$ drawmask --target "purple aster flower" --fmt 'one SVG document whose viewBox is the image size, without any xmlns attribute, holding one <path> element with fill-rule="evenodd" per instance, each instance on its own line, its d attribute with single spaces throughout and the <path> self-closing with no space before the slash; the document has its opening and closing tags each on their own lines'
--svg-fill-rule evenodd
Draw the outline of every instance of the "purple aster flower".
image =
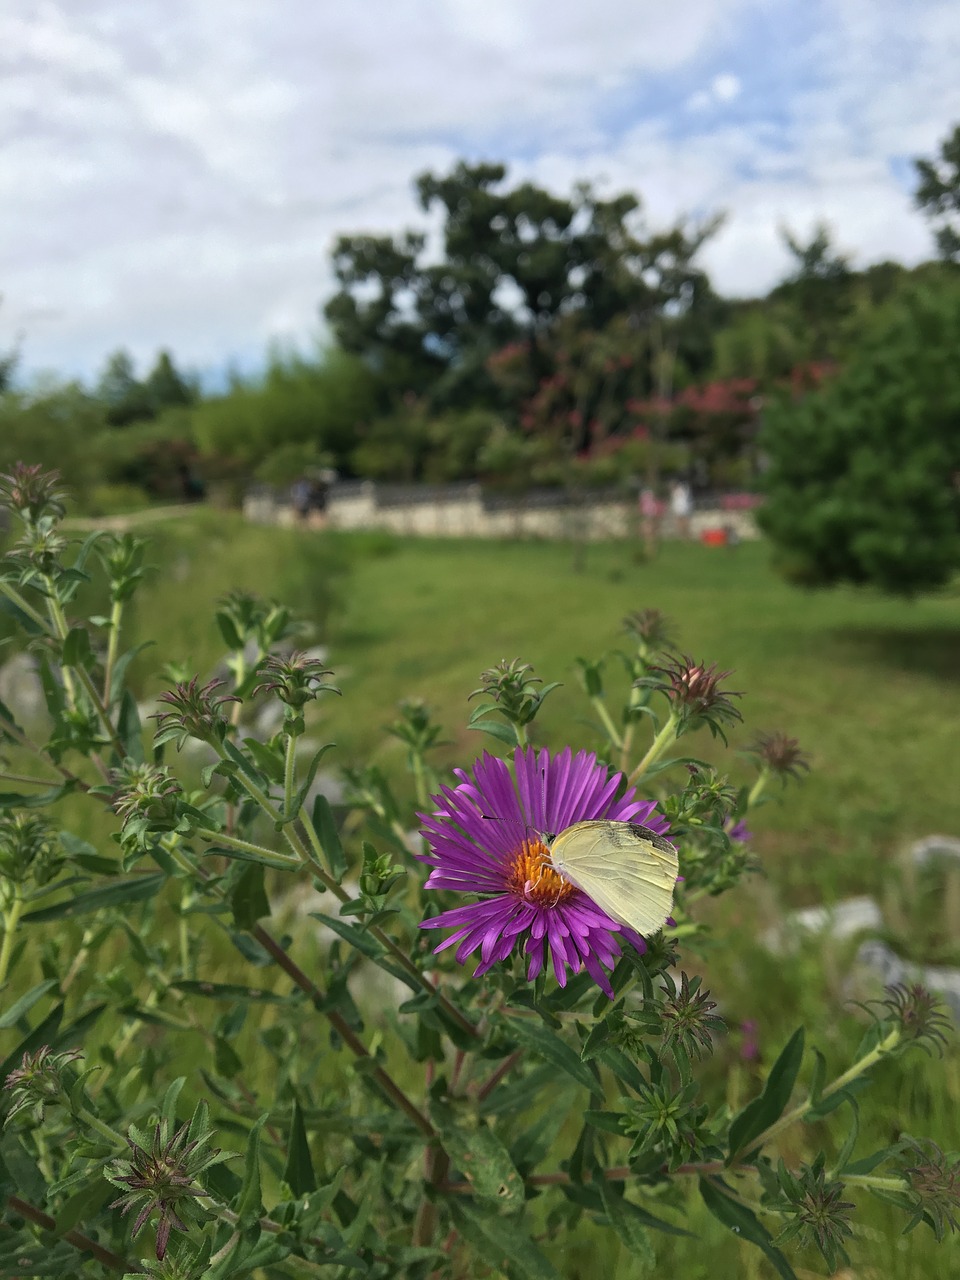
<svg viewBox="0 0 960 1280">
<path fill-rule="evenodd" d="M 424 921 L 421 928 L 454 928 L 435 951 L 456 945 L 458 962 L 479 951 L 478 977 L 517 949 L 529 956 L 527 978 L 536 978 L 550 957 L 558 983 L 565 986 L 568 968 L 574 974 L 585 968 L 609 998 L 614 997 L 605 969 L 612 969 L 621 954 L 621 940 L 644 952 L 643 937 L 609 917 L 585 893 L 561 877 L 551 864 L 546 833 L 556 834 L 577 822 L 594 819 L 636 822 L 662 834 L 669 826 L 652 801 L 640 800 L 633 789 L 618 797 L 622 774 L 609 774 L 593 754 L 565 749 L 557 755 L 516 748 L 513 774 L 505 761 L 486 753 L 469 771 L 454 770 L 459 782 L 454 788 L 442 787 L 434 814 L 420 815 L 429 849 L 420 859 L 433 865 L 425 887 L 478 895 L 479 900 Z"/>
<path fill-rule="evenodd" d="M 728 835 L 731 840 L 744 843 L 749 842 L 752 838 L 752 834 L 746 824 L 745 820 L 741 819 L 733 825 L 728 822 L 726 829 Z"/>
</svg>

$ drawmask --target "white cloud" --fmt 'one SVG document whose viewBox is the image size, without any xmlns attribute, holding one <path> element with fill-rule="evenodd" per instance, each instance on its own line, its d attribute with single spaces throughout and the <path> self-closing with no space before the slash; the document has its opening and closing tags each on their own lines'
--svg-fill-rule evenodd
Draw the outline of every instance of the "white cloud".
<svg viewBox="0 0 960 1280">
<path fill-rule="evenodd" d="M 787 266 L 777 223 L 805 232 L 821 217 L 832 223 L 838 243 L 863 263 L 886 256 L 914 262 L 929 252 L 930 235 L 894 175 L 893 160 L 931 152 L 960 114 L 960 7 L 951 0 L 833 0 L 801 41 L 777 32 L 800 11 L 788 0 L 688 0 L 681 8 L 614 0 L 370 0 L 355 6 L 297 0 L 269 7 L 256 0 L 7 0 L 0 27 L 0 349 L 22 328 L 25 365 L 91 371 L 120 343 L 145 360 L 165 344 L 187 363 L 206 365 L 257 352 L 278 330 L 304 340 L 319 327 L 318 307 L 331 288 L 328 249 L 338 231 L 393 231 L 421 220 L 409 183 L 423 169 L 444 170 L 462 154 L 510 161 L 513 173 L 565 190 L 580 178 L 640 193 L 653 223 L 724 207 L 730 218 L 704 255 L 720 289 L 745 294 L 767 288 Z"/>
<path fill-rule="evenodd" d="M 711 89 L 716 101 L 723 103 L 731 102 L 739 96 L 742 87 L 739 77 L 727 73 L 716 76 L 711 83 Z"/>
</svg>

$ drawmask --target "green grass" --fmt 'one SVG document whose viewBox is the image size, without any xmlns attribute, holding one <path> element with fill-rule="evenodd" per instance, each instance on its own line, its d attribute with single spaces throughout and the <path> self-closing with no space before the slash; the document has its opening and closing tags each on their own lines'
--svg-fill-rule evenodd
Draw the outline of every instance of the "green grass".
<svg viewBox="0 0 960 1280">
<path fill-rule="evenodd" d="M 404 750 L 381 731 L 401 696 L 425 696 L 448 731 L 441 764 L 468 764 L 490 741 L 464 728 L 480 672 L 501 658 L 522 657 L 547 681 L 563 680 L 537 720 L 538 741 L 589 746 L 598 736 L 572 660 L 597 656 L 622 642 L 622 618 L 636 609 L 655 606 L 670 618 L 681 650 L 731 671 L 730 686 L 742 690 L 744 723 L 730 735 L 732 749 L 743 750 L 759 730 L 779 729 L 800 739 L 813 769 L 801 785 L 792 785 L 750 817 L 762 874 L 702 911 L 715 930 L 701 954 L 685 955 L 685 965 L 706 975 L 731 1030 L 748 1017 L 759 1024 L 765 1064 L 801 1021 L 840 1071 L 864 1029 L 852 1011 L 846 975 L 855 945 L 815 942 L 784 962 L 774 962 L 755 940 L 786 908 L 867 892 L 887 900 L 904 886 L 897 859 L 909 841 L 932 832 L 960 834 L 960 789 L 956 784 L 956 725 L 960 716 L 960 600 L 955 593 L 902 603 L 856 589 L 806 594 L 783 584 L 770 570 L 764 545 L 745 545 L 732 552 L 668 543 L 653 564 L 636 563 L 628 546 L 590 547 L 584 572 L 574 573 L 570 548 L 554 544 L 409 541 L 396 543 L 392 553 L 355 562 L 345 609 L 330 624 L 330 659 L 345 697 L 323 707 L 324 733 L 338 741 L 338 758 L 373 760 L 398 771 Z M 958 1063 L 918 1057 L 885 1071 L 865 1103 L 864 1151 L 906 1130 L 932 1135 L 947 1149 L 960 1146 Z M 867 1274 L 913 1280 L 929 1275 L 960 1276 L 957 1242 L 936 1246 L 925 1229 L 901 1241 L 898 1225 L 879 1203 L 863 1201 L 864 1232 L 851 1248 Z M 709 1219 L 692 1191 L 689 1222 L 701 1239 L 688 1245 L 670 1238 L 655 1240 L 659 1264 L 685 1276 L 770 1276 L 770 1266 Z M 703 733 L 685 741 L 689 752 L 722 762 L 739 782 L 751 777 L 748 759 L 721 750 Z M 590 1233 L 563 1253 L 567 1276 L 594 1274 Z M 715 1064 L 730 1085 L 739 1072 L 734 1034 Z M 619 696 L 624 685 L 613 661 L 607 666 L 612 690 Z M 621 1250 L 616 1276 L 637 1274 Z M 822 1270 L 811 1256 L 808 1275 Z"/>
<path fill-rule="evenodd" d="M 312 638 L 325 640 L 343 697 L 322 700 L 316 731 L 338 743 L 324 765 L 376 762 L 399 778 L 404 749 L 382 731 L 403 696 L 424 696 L 447 731 L 437 767 L 467 764 L 492 741 L 465 727 L 480 672 L 502 658 L 530 661 L 545 681 L 562 680 L 537 720 L 537 742 L 591 746 L 599 736 L 576 676 L 574 657 L 596 657 L 623 642 L 622 617 L 642 607 L 657 607 L 670 618 L 681 650 L 732 671 L 745 722 L 732 733 L 729 753 L 701 733 L 683 743 L 691 753 L 721 762 L 739 782 L 751 778 L 751 765 L 738 752 L 761 730 L 780 729 L 799 739 L 814 765 L 810 776 L 755 812 L 750 821 L 762 874 L 701 909 L 713 931 L 698 951 L 684 951 L 684 967 L 704 974 L 730 1029 L 707 1073 L 733 1105 L 755 1087 L 794 1027 L 803 1021 L 833 1067 L 842 1071 L 863 1028 L 846 977 L 855 943 L 812 942 L 782 960 L 772 960 L 757 939 L 784 908 L 866 891 L 901 909 L 890 916 L 902 933 L 920 934 L 925 927 L 896 861 L 906 842 L 934 831 L 960 835 L 960 789 L 956 784 L 956 726 L 960 709 L 960 597 L 947 594 L 906 604 L 853 590 L 805 595 L 781 583 L 770 571 L 762 544 L 730 551 L 667 543 L 655 564 L 637 563 L 628 545 L 591 546 L 583 572 L 573 572 L 571 548 L 557 544 L 395 540 L 379 535 L 306 534 L 248 526 L 235 517 L 199 510 L 175 525 L 147 530 L 157 568 L 132 619 L 128 642 L 155 639 L 135 669 L 140 697 L 156 695 L 158 662 L 180 657 L 205 680 L 222 654 L 212 604 L 234 586 L 281 598 L 312 621 Z M 905 1128 L 934 1137 L 946 1149 L 960 1149 L 960 1062 L 953 1052 L 942 1061 L 917 1058 L 885 1067 L 864 1100 L 863 1150 L 888 1142 Z M 902 1243 L 895 1215 L 867 1201 L 864 1234 L 854 1242 L 855 1275 L 909 1279 L 960 1276 L 960 1253 L 953 1242 L 937 1248 L 924 1227 Z M 657 1265 L 687 1279 L 728 1276 L 767 1280 L 768 1264 L 709 1219 L 692 1189 L 688 1217 L 696 1242 L 656 1237 Z M 556 1260 L 566 1278 L 608 1275 L 627 1280 L 640 1272 L 625 1251 L 582 1226 Z M 746 1018 L 758 1024 L 763 1057 L 759 1069 L 740 1063 L 738 1027 Z M 423 1080 L 387 1033 L 391 1065 L 402 1082 L 419 1092 Z M 213 949 L 211 979 L 244 981 L 232 954 Z M 615 661 L 607 666 L 613 707 L 625 689 Z M 950 931 L 930 925 L 933 943 L 949 956 Z M 788 1155 L 808 1155 L 798 1134 Z M 814 1255 L 808 1257 L 808 1275 L 823 1273 Z"/>
<path fill-rule="evenodd" d="M 682 651 L 734 671 L 728 683 L 745 694 L 740 703 L 745 722 L 729 736 L 733 749 L 744 749 L 759 730 L 780 729 L 799 739 L 814 765 L 807 781 L 758 813 L 753 821 L 770 875 L 797 904 L 852 891 L 879 891 L 885 866 L 907 841 L 937 830 L 960 832 L 960 788 L 956 787 L 955 728 L 960 711 L 960 598 L 946 596 L 903 603 L 852 590 L 807 594 L 781 583 L 769 569 L 764 545 L 745 545 L 733 552 L 668 542 L 655 564 L 636 564 L 624 545 L 590 547 L 584 573 L 572 572 L 570 548 L 552 543 L 397 542 L 394 553 L 356 562 L 345 608 L 330 623 L 330 656 L 345 697 L 324 711 L 341 759 L 401 756 L 401 748 L 386 746 L 381 730 L 401 696 L 424 695 L 450 732 L 444 763 L 466 763 L 484 746 L 485 738 L 464 728 L 480 672 L 502 658 L 523 657 L 545 679 L 565 682 L 546 704 L 537 725 L 541 740 L 552 746 L 593 741 L 589 707 L 577 683 L 574 657 L 596 657 L 623 642 L 622 617 L 641 607 L 657 607 L 671 619 Z M 708 734 L 685 740 L 692 753 L 729 761 L 744 779 L 749 767 L 712 747 Z M 623 687 L 614 663 L 609 677 L 618 695 Z"/>
</svg>

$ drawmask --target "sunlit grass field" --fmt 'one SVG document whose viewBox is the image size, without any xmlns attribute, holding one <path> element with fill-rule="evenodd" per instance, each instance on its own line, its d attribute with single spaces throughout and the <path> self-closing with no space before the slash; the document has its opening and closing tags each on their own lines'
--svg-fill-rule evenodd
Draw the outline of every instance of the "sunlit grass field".
<svg viewBox="0 0 960 1280">
<path fill-rule="evenodd" d="M 759 730 L 782 730 L 798 739 L 811 760 L 811 774 L 750 815 L 760 873 L 701 912 L 711 930 L 697 950 L 683 953 L 683 967 L 704 974 L 730 1030 L 706 1074 L 734 1107 L 748 1095 L 801 1021 L 837 1071 L 848 1065 L 865 1021 L 852 1006 L 848 972 L 856 942 L 810 941 L 786 956 L 770 957 L 761 936 L 788 909 L 862 893 L 874 894 L 900 929 L 900 946 L 931 959 L 927 928 L 941 947 L 960 935 L 960 922 L 913 917 L 898 859 L 911 840 L 935 832 L 960 835 L 957 726 L 960 716 L 960 593 L 895 602 L 868 592 L 801 593 L 776 579 L 761 543 L 726 550 L 668 542 L 651 564 L 625 544 L 590 546 L 578 571 L 569 545 L 396 540 L 389 537 L 258 529 L 227 515 L 201 511 L 157 533 L 152 561 L 159 566 L 133 616 L 130 640 L 157 640 L 137 661 L 138 693 L 148 700 L 163 687 L 155 671 L 159 659 L 177 658 L 207 680 L 222 649 L 212 615 L 215 599 L 236 586 L 281 598 L 312 623 L 306 640 L 325 644 L 343 697 L 324 699 L 314 731 L 338 744 L 325 760 L 330 768 L 373 761 L 398 779 L 404 768 L 404 747 L 383 731 L 403 697 L 424 697 L 446 730 L 435 760 L 438 770 L 469 763 L 493 741 L 465 727 L 480 672 L 503 658 L 529 661 L 544 681 L 563 681 L 543 706 L 533 740 L 553 747 L 594 745 L 599 732 L 577 678 L 576 657 L 595 658 L 625 642 L 622 618 L 639 608 L 659 608 L 670 620 L 678 649 L 730 672 L 729 686 L 740 691 L 744 724 L 731 731 L 729 751 L 703 733 L 683 741 L 688 753 L 721 763 L 738 783 L 753 777 L 745 750 Z M 960 1057 L 952 1050 L 943 1060 L 917 1056 L 882 1068 L 864 1102 L 863 1150 L 892 1141 L 902 1130 L 933 1136 L 945 1149 L 960 1148 Z M 936 1248 L 925 1228 L 901 1240 L 893 1213 L 876 1203 L 866 1214 L 867 1232 L 851 1244 L 855 1277 L 960 1276 L 960 1252 L 950 1243 Z M 681 1277 L 768 1277 L 769 1264 L 710 1220 L 691 1187 L 688 1224 L 699 1239 L 655 1238 L 658 1265 Z M 563 1276 L 646 1275 L 640 1260 L 586 1228 L 554 1258 Z M 739 1062 L 740 1025 L 756 1022 L 762 1055 L 759 1065 Z M 794 1137 L 790 1156 L 804 1157 L 829 1129 L 823 1125 Z M 612 658 L 606 668 L 613 714 L 626 690 L 621 670 Z M 390 1063 L 400 1079 L 414 1068 L 395 1046 Z M 389 1014 L 373 1008 L 370 1021 L 389 1026 Z M 817 1255 L 811 1254 L 806 1274 L 823 1274 Z"/>
</svg>

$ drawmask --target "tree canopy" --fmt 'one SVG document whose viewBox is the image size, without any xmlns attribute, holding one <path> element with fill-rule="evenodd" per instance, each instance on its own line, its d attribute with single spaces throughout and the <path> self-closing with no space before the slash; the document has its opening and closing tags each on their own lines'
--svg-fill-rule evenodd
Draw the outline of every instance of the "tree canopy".
<svg viewBox="0 0 960 1280">
<path fill-rule="evenodd" d="M 682 220 L 668 230 L 652 233 L 641 224 L 638 197 L 625 193 L 601 200 L 587 183 L 578 185 L 570 197 L 558 196 L 529 182 L 510 188 L 505 165 L 460 163 L 445 177 L 425 172 L 414 183 L 422 210 L 443 218 L 439 253 L 423 233 L 407 230 L 395 236 L 342 235 L 333 247 L 333 266 L 340 288 L 323 309 L 342 348 L 373 361 L 390 381 L 439 405 L 497 401 L 496 388 L 486 369 L 489 357 L 508 344 L 521 341 L 530 376 L 536 381 L 552 371 L 551 340 L 559 320 L 575 315 L 589 329 L 601 329 L 617 316 L 627 315 L 636 329 L 663 315 L 686 316 L 712 297 L 708 279 L 693 259 L 718 222 L 715 218 L 696 226 Z"/>
<path fill-rule="evenodd" d="M 960 346 L 960 282 L 946 279 L 938 287 L 918 286 L 901 294 L 873 317 L 843 366 L 817 390 L 800 398 L 784 397 L 767 410 L 761 444 L 767 455 L 766 504 L 759 513 L 760 524 L 776 547 L 779 565 L 790 579 L 809 586 L 847 582 L 872 584 L 885 591 L 906 595 L 944 585 L 960 567 L 960 367 L 954 354 Z"/>
<path fill-rule="evenodd" d="M 960 124 L 940 144 L 938 157 L 934 160 L 920 158 L 914 161 L 919 181 L 915 196 L 916 205 L 928 216 L 934 226 L 937 245 L 941 257 L 948 261 L 960 261 Z"/>
</svg>

